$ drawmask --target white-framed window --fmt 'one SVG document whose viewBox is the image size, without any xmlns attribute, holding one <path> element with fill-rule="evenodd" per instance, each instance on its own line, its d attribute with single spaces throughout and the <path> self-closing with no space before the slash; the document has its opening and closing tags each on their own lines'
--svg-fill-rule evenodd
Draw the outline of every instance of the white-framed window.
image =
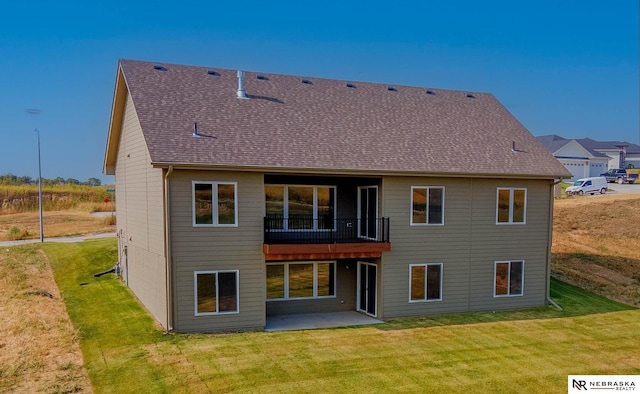
<svg viewBox="0 0 640 394">
<path fill-rule="evenodd" d="M 237 199 L 237 182 L 215 181 L 192 181 L 192 210 L 193 214 L 192 223 L 194 227 L 209 227 L 213 226 L 226 227 L 237 227 L 238 220 Z"/>
<path fill-rule="evenodd" d="M 440 186 L 411 186 L 411 214 L 410 225 L 414 226 L 423 225 L 444 225 L 444 187 Z"/>
<path fill-rule="evenodd" d="M 442 283 L 443 263 L 430 263 L 428 264 L 409 264 L 409 282 L 410 286 L 409 295 L 409 302 L 421 302 L 442 301 Z"/>
<path fill-rule="evenodd" d="M 336 187 L 321 185 L 282 185 L 266 184 L 265 189 L 265 212 L 270 221 L 271 228 L 278 230 L 335 230 L 336 208 Z"/>
<path fill-rule="evenodd" d="M 194 304 L 196 316 L 226 314 L 239 313 L 239 270 L 219 270 L 217 271 L 194 271 Z"/>
<path fill-rule="evenodd" d="M 494 286 L 494 297 L 521 296 L 523 295 L 524 285 L 524 261 L 520 260 L 514 261 L 496 261 L 494 264 L 495 277 Z"/>
<path fill-rule="evenodd" d="M 496 224 L 526 224 L 526 212 L 527 190 L 526 188 L 497 188 L 496 219 Z"/>
<path fill-rule="evenodd" d="M 322 298 L 335 298 L 336 294 L 336 261 L 306 261 L 300 262 L 268 263 L 266 266 L 266 275 L 267 301 Z"/>
</svg>

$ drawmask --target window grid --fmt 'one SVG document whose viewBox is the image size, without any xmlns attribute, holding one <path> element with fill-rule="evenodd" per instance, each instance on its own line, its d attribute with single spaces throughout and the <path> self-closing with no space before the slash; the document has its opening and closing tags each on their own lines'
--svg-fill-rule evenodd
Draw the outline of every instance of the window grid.
<svg viewBox="0 0 640 394">
<path fill-rule="evenodd" d="M 409 264 L 409 303 L 442 301 L 443 263 L 430 263 L 426 264 Z"/>
<path fill-rule="evenodd" d="M 512 261 L 496 261 L 494 264 L 494 297 L 504 297 L 523 296 L 524 292 L 524 260 L 516 260 Z"/>
<path fill-rule="evenodd" d="M 500 225 L 521 224 L 526 224 L 526 212 L 527 192 L 527 188 L 497 188 L 496 213 L 496 224 Z"/>
<path fill-rule="evenodd" d="M 279 277 L 271 277 L 267 276 L 267 293 L 266 297 L 267 301 L 295 300 L 308 299 L 336 298 L 336 273 L 337 265 L 335 261 L 309 261 L 307 262 L 299 262 L 271 263 L 267 264 L 267 272 L 278 273 L 283 272 L 282 282 L 275 280 Z M 313 274 L 312 283 L 312 294 L 308 296 L 291 296 L 292 291 L 295 291 L 302 295 L 301 289 L 296 287 L 292 288 L 292 280 L 300 281 L 300 276 L 304 274 L 303 267 L 305 265 L 311 265 Z M 320 273 L 328 275 L 327 281 L 320 283 L 319 279 Z M 296 270 L 301 269 L 295 272 L 297 278 L 292 278 L 292 267 Z M 270 296 L 283 294 L 281 297 L 270 298 Z M 321 290 L 327 293 L 327 295 L 320 295 Z M 329 265 L 328 269 L 324 270 L 324 265 Z M 276 268 L 283 267 L 282 270 Z"/>
<path fill-rule="evenodd" d="M 411 186 L 410 226 L 431 226 L 435 225 L 440 226 L 444 225 L 444 208 L 445 190 L 444 186 Z M 418 200 L 425 199 L 424 203 Z"/>
<path fill-rule="evenodd" d="M 323 185 L 269 184 L 265 184 L 266 215 L 274 214 L 281 215 L 286 219 L 280 226 L 282 230 L 288 231 L 289 230 L 335 230 L 335 222 L 337 210 L 337 186 Z M 304 227 L 300 228 L 296 227 L 295 220 L 289 221 L 296 215 L 305 214 L 305 212 L 299 212 L 300 207 L 294 210 L 292 201 L 293 192 L 306 188 L 311 190 L 311 204 L 307 201 L 306 208 L 311 210 L 313 228 L 308 228 Z M 331 216 L 328 223 L 321 223 L 322 216 L 328 214 L 322 211 L 328 209 Z M 320 201 L 325 198 L 328 205 L 321 205 Z M 276 199 L 271 195 L 278 194 Z M 325 188 L 328 195 L 324 196 Z"/>
<path fill-rule="evenodd" d="M 234 314 L 239 313 L 239 270 L 219 270 L 217 271 L 194 271 L 194 312 L 195 316 Z M 231 274 L 234 279 L 230 282 L 226 280 L 221 281 L 221 275 L 224 279 L 228 279 Z"/>
<path fill-rule="evenodd" d="M 192 181 L 192 227 L 238 227 L 237 182 L 217 181 Z"/>
</svg>

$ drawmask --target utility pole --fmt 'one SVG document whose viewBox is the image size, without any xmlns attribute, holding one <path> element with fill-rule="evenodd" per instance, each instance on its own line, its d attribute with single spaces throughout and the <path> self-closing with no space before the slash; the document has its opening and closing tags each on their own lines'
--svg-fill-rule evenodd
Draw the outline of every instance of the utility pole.
<svg viewBox="0 0 640 394">
<path fill-rule="evenodd" d="M 40 134 L 38 129 L 36 127 L 35 132 L 37 133 L 38 145 L 38 187 L 39 209 L 39 216 L 40 238 L 40 242 L 44 242 L 43 218 L 42 192 L 42 185 L 41 166 L 40 143 Z"/>
<path fill-rule="evenodd" d="M 38 129 L 33 130 L 37 133 L 38 159 L 38 189 L 39 211 L 39 224 L 40 242 L 44 242 L 43 217 L 42 191 L 41 161 L 40 138 L 40 134 Z M 38 109 L 27 109 L 26 112 L 30 115 L 38 115 L 41 111 Z"/>
</svg>

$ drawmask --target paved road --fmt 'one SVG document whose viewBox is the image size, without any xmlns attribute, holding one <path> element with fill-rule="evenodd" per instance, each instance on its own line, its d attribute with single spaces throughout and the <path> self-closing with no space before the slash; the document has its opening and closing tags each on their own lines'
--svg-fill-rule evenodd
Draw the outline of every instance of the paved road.
<svg viewBox="0 0 640 394">
<path fill-rule="evenodd" d="M 44 238 L 44 242 L 57 242 L 70 243 L 79 242 L 90 239 L 95 239 L 115 237 L 117 233 L 114 232 L 110 233 L 106 233 L 90 234 L 74 236 L 60 237 Z M 39 243 L 41 239 L 34 239 L 11 241 L 4 241 L 0 242 L 0 247 L 13 246 L 25 244 L 35 243 Z"/>
<path fill-rule="evenodd" d="M 629 184 L 625 184 L 609 183 L 607 188 L 609 189 L 608 193 L 615 194 L 640 194 L 640 183 Z"/>
</svg>

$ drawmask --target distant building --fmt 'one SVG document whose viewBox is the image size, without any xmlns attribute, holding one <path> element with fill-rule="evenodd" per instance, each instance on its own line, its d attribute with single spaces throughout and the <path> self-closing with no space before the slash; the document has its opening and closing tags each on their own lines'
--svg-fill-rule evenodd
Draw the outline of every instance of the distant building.
<svg viewBox="0 0 640 394">
<path fill-rule="evenodd" d="M 573 174 L 571 180 L 599 175 L 609 169 L 616 168 L 640 168 L 640 146 L 624 141 L 596 141 L 590 138 L 576 139 L 567 139 L 557 135 L 544 135 L 536 138 Z"/>
</svg>

